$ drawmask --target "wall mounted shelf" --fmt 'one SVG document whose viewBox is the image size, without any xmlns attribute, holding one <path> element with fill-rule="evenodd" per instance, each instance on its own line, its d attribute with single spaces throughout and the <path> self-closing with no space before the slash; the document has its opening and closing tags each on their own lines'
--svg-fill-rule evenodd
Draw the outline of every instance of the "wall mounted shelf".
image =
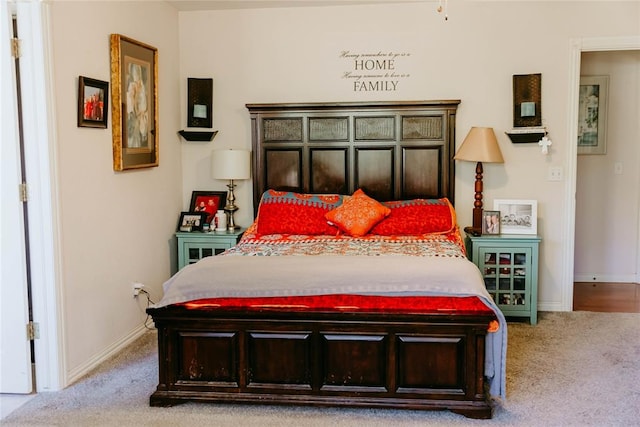
<svg viewBox="0 0 640 427">
<path fill-rule="evenodd" d="M 545 127 L 524 127 L 514 129 L 505 132 L 509 137 L 513 143 L 538 143 L 543 137 L 547 135 L 547 131 Z"/>
<path fill-rule="evenodd" d="M 177 132 L 186 140 L 192 142 L 207 142 L 212 140 L 216 135 L 219 131 L 191 131 L 181 130 Z"/>
</svg>

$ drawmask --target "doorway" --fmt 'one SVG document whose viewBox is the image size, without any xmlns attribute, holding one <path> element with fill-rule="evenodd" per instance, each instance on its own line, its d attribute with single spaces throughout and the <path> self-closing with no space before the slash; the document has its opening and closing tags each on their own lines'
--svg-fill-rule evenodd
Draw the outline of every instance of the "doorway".
<svg viewBox="0 0 640 427">
<path fill-rule="evenodd" d="M 571 40 L 569 104 L 569 117 L 568 141 L 576 141 L 578 130 L 578 101 L 582 52 L 600 52 L 613 51 L 640 50 L 640 35 L 630 37 L 594 38 L 575 39 Z M 576 199 L 577 177 L 577 144 L 567 144 L 568 162 L 568 182 L 566 188 L 566 198 L 568 205 L 565 219 L 564 246 L 565 273 L 562 281 L 563 285 L 563 307 L 569 311 L 573 309 L 574 291 L 574 279 L 576 224 Z M 640 238 L 640 233 L 635 237 Z M 637 259 L 636 266 L 640 263 Z"/>
<path fill-rule="evenodd" d="M 634 190 L 640 187 L 640 150 L 637 145 L 640 135 L 637 119 L 639 113 L 637 101 L 640 96 L 640 50 L 624 50 L 620 51 L 583 52 L 581 56 L 581 75 L 586 77 L 582 79 L 590 83 L 596 82 L 604 86 L 598 102 L 602 111 L 598 116 L 604 131 L 598 139 L 600 150 L 595 154 L 578 154 L 577 165 L 576 208 L 576 243 L 574 273 L 574 311 L 584 307 L 599 311 L 635 312 L 638 305 L 636 299 L 638 276 L 638 229 L 640 221 L 640 193 Z"/>
</svg>

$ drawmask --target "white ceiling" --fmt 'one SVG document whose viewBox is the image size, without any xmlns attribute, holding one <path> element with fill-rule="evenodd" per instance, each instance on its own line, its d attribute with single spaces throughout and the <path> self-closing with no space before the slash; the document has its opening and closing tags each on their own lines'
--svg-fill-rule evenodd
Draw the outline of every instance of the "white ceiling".
<svg viewBox="0 0 640 427">
<path fill-rule="evenodd" d="M 275 8 L 294 7 L 327 6 L 387 3 L 407 3 L 427 1 L 435 1 L 433 0 L 167 0 L 168 3 L 174 6 L 177 10 L 184 11 L 213 10 L 238 9 Z"/>
</svg>

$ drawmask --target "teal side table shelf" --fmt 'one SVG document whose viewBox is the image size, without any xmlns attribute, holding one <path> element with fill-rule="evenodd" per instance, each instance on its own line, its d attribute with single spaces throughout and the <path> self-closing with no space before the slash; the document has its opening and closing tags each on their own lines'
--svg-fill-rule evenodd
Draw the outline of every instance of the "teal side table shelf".
<svg viewBox="0 0 640 427">
<path fill-rule="evenodd" d="M 533 235 L 492 235 L 474 236 L 468 235 L 465 240 L 468 258 L 480 268 L 487 290 L 506 317 L 529 317 L 532 325 L 537 324 L 538 272 L 538 265 L 540 237 Z"/>
<path fill-rule="evenodd" d="M 177 232 L 178 270 L 182 269 L 185 266 L 196 262 L 205 257 L 217 255 L 227 249 L 237 244 L 241 237 L 245 229 L 238 229 L 234 231 L 189 232 Z"/>
</svg>

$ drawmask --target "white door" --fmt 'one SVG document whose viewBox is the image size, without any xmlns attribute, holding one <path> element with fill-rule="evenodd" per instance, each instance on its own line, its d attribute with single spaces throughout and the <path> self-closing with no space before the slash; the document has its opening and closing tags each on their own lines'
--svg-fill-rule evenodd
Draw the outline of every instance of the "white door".
<svg viewBox="0 0 640 427">
<path fill-rule="evenodd" d="M 29 319 L 23 204 L 20 199 L 21 167 L 17 122 L 14 62 L 11 54 L 9 40 L 12 36 L 11 16 L 8 2 L 0 1 L 0 141 L 0 199 L 1 203 L 0 216 L 0 348 L 0 393 L 28 393 L 32 392 L 31 344 L 27 337 L 27 326 Z"/>
</svg>

